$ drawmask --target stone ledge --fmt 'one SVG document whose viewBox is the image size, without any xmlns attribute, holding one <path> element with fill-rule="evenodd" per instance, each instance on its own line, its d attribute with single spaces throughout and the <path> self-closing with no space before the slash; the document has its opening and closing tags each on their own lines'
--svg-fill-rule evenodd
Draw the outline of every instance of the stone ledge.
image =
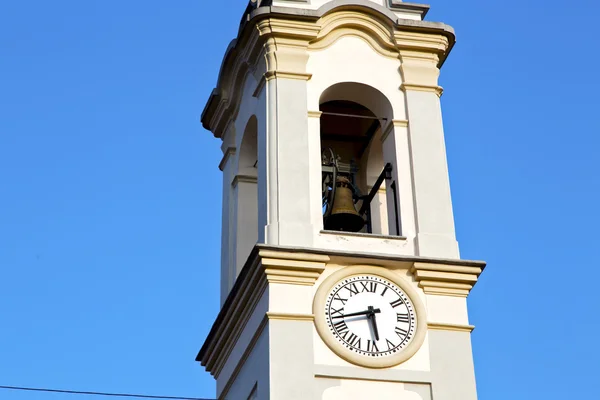
<svg viewBox="0 0 600 400">
<path fill-rule="evenodd" d="M 213 376 L 218 376 L 229 357 L 269 284 L 275 283 L 282 284 L 313 286 L 329 260 L 329 256 L 308 252 L 290 251 L 276 247 L 256 246 L 251 253 L 226 300 L 196 358 Z M 265 316 L 270 319 L 312 319 L 311 315 L 272 313 Z"/>
</svg>

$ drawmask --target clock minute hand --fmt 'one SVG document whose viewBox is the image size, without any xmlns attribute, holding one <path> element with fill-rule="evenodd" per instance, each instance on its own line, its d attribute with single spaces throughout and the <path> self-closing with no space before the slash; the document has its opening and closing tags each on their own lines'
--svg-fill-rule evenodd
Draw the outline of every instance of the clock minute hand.
<svg viewBox="0 0 600 400">
<path fill-rule="evenodd" d="M 355 316 L 375 314 L 375 313 L 379 313 L 382 311 L 379 309 L 374 309 L 372 310 L 367 310 L 365 311 L 348 314 L 332 316 L 331 318 L 342 318 Z"/>
</svg>

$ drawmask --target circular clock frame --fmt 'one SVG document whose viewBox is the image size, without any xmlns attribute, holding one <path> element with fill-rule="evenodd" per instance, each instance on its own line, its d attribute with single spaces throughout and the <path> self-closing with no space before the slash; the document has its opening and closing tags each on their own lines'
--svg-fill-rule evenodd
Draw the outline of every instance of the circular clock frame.
<svg viewBox="0 0 600 400">
<path fill-rule="evenodd" d="M 410 359 L 421 347 L 425 339 L 427 328 L 426 311 L 417 291 L 407 282 L 395 273 L 382 267 L 363 265 L 357 265 L 343 268 L 333 273 L 322 282 L 315 295 L 313 303 L 313 313 L 315 317 L 315 326 L 320 337 L 333 352 L 343 359 L 355 365 L 378 369 L 396 366 Z M 416 315 L 417 325 L 416 331 L 412 341 L 406 347 L 395 354 L 383 357 L 374 358 L 359 354 L 347 348 L 336 339 L 329 329 L 324 311 L 328 295 L 337 283 L 345 279 L 362 275 L 370 275 L 386 279 L 400 288 L 409 298 L 413 306 Z"/>
</svg>

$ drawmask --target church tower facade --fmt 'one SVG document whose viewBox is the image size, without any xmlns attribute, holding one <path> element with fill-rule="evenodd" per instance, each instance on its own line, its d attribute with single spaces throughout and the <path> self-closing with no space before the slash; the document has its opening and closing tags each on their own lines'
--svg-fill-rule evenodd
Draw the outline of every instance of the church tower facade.
<svg viewBox="0 0 600 400">
<path fill-rule="evenodd" d="M 305 400 L 473 400 L 477 398 L 466 299 L 486 264 L 461 259 L 455 233 L 440 104 L 439 72 L 456 40 L 452 28 L 442 23 L 423 21 L 429 6 L 392 0 L 251 0 L 243 16 L 238 35 L 226 51 L 217 84 L 202 114 L 202 125 L 222 141 L 223 203 L 221 269 L 221 310 L 196 359 L 216 378 L 218 399 Z"/>
</svg>

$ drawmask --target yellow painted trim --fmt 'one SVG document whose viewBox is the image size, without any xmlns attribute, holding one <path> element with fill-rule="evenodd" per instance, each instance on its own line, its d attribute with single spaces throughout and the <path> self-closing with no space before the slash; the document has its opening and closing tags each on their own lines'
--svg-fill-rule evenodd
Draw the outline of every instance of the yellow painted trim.
<svg viewBox="0 0 600 400">
<path fill-rule="evenodd" d="M 314 321 L 314 314 L 305 314 L 285 313 L 271 312 L 267 312 L 267 316 L 269 320 L 283 320 L 306 321 Z"/>
<path fill-rule="evenodd" d="M 383 142 L 385 141 L 394 128 L 406 128 L 410 125 L 408 120 L 396 120 L 396 119 L 388 122 L 388 123 L 385 127 L 380 140 Z"/>
<path fill-rule="evenodd" d="M 431 92 L 435 93 L 440 97 L 441 97 L 443 93 L 443 89 L 441 86 L 416 84 L 403 83 L 400 88 L 403 92 L 410 91 L 414 91 Z"/>
<path fill-rule="evenodd" d="M 428 322 L 428 330 L 436 330 L 453 331 L 466 332 L 471 333 L 475 328 L 475 326 L 471 325 L 454 324 L 434 322 Z"/>
<path fill-rule="evenodd" d="M 240 288 L 235 301 L 218 328 L 217 334 L 213 337 L 202 363 L 213 376 L 218 377 L 231 354 L 235 345 L 245 328 L 262 296 L 269 284 L 286 284 L 308 286 L 313 286 L 325 268 L 325 264 L 330 260 L 329 256 L 318 254 L 286 251 L 268 250 L 259 250 L 256 254 L 256 258 L 252 260 L 252 269 Z M 308 317 L 289 314 L 289 317 L 299 318 Z M 284 315 L 276 312 L 273 317 Z"/>
<path fill-rule="evenodd" d="M 312 74 L 286 71 L 269 71 L 265 73 L 265 80 L 268 81 L 279 78 L 284 79 L 291 79 L 308 81 L 312 78 Z"/>
<path fill-rule="evenodd" d="M 482 273 L 482 268 L 456 265 L 450 265 L 429 263 L 415 262 L 410 270 L 415 279 L 426 294 L 451 296 L 460 297 L 467 297 L 473 287 L 476 283 L 480 274 Z"/>
<path fill-rule="evenodd" d="M 376 37 L 368 32 L 358 30 L 354 28 L 341 28 L 329 34 L 329 35 L 309 46 L 309 50 L 319 51 L 327 49 L 336 43 L 341 39 L 345 37 L 354 37 L 362 40 L 381 56 L 388 58 L 397 59 L 398 57 L 398 53 L 392 43 L 383 43 Z"/>
</svg>

